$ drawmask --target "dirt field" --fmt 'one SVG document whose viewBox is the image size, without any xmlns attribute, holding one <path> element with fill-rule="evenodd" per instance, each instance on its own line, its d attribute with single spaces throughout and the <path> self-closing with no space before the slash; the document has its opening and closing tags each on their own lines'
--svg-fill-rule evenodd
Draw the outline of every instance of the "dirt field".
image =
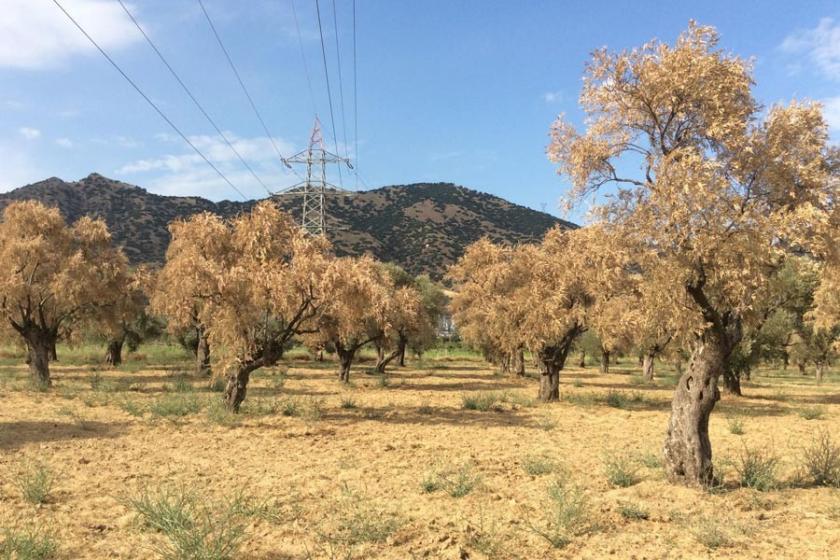
<svg viewBox="0 0 840 560">
<path fill-rule="evenodd" d="M 795 483 L 802 451 L 821 430 L 830 430 L 840 444 L 840 386 L 836 372 L 821 386 L 790 371 L 788 376 L 758 376 L 744 386 L 746 398 L 723 397 L 711 419 L 714 455 L 725 475 L 724 485 L 711 493 L 672 485 L 664 479 L 659 460 L 673 380 L 664 376 L 653 385 L 643 385 L 630 365 L 617 366 L 610 375 L 599 375 L 596 367 L 568 369 L 561 377 L 561 404 L 535 404 L 536 380 L 498 377 L 481 361 L 441 356 L 404 369 L 394 368 L 386 381 L 364 373 L 369 364 L 354 368 L 352 387 L 341 387 L 334 379 L 335 364 L 294 361 L 284 367 L 256 373 L 241 417 L 233 418 L 213 403 L 220 398 L 204 380 L 182 376 L 184 362 L 161 367 L 134 361 L 115 371 L 57 363 L 53 369 L 55 387 L 45 394 L 28 388 L 26 370 L 7 359 L 0 370 L 0 527 L 19 532 L 35 527 L 55 537 L 59 558 L 154 558 L 167 546 L 165 536 L 146 527 L 132 504 L 140 497 L 192 492 L 202 504 L 228 504 L 237 494 L 247 504 L 229 524 L 241 523 L 245 531 L 237 558 L 270 559 L 339 558 L 438 559 L 529 558 L 836 558 L 840 547 L 840 490 Z M 738 486 L 740 460 L 749 449 L 778 456 L 777 488 L 762 492 Z M 20 480 L 40 463 L 55 479 L 45 504 L 32 505 L 21 497 Z"/>
</svg>

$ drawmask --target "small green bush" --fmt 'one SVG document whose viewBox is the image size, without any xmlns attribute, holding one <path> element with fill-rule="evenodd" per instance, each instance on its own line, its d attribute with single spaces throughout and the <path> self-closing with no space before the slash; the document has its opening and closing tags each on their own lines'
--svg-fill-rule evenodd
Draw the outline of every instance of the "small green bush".
<svg viewBox="0 0 840 560">
<path fill-rule="evenodd" d="M 638 520 L 647 520 L 650 516 L 649 512 L 640 506 L 629 502 L 621 502 L 619 505 L 619 512 L 625 519 Z"/>
<path fill-rule="evenodd" d="M 714 518 L 708 517 L 699 517 L 691 527 L 691 531 L 697 541 L 709 549 L 715 549 L 731 545 L 733 540 L 724 527 L 723 523 Z"/>
<path fill-rule="evenodd" d="M 22 498 L 26 501 L 32 504 L 42 504 L 47 502 L 54 482 L 54 476 L 51 470 L 46 465 L 39 463 L 29 463 L 24 466 L 22 471 L 17 478 L 15 482 L 21 493 Z"/>
<path fill-rule="evenodd" d="M 824 410 L 818 406 L 814 406 L 812 407 L 805 407 L 799 410 L 799 415 L 803 418 L 807 420 L 817 420 L 822 418 L 824 414 Z"/>
<path fill-rule="evenodd" d="M 537 523 L 530 523 L 530 529 L 536 534 L 547 541 L 553 548 L 561 548 L 567 546 L 574 537 L 585 534 L 594 530 L 596 525 L 592 522 L 592 513 L 587 497 L 582 489 L 573 485 L 567 485 L 563 480 L 556 480 L 548 489 L 548 503 L 544 509 L 545 513 L 542 519 Z"/>
<path fill-rule="evenodd" d="M 734 435 L 744 435 L 744 423 L 742 419 L 738 417 L 730 417 L 728 420 L 728 425 L 730 433 Z"/>
<path fill-rule="evenodd" d="M 479 392 L 479 393 L 468 395 L 463 395 L 462 400 L 462 405 L 464 409 L 469 410 L 487 411 L 496 408 L 500 402 L 500 398 L 498 394 L 491 392 Z"/>
<path fill-rule="evenodd" d="M 162 534 L 166 542 L 158 547 L 158 552 L 165 558 L 173 560 L 232 560 L 239 557 L 239 551 L 243 543 L 246 525 L 241 504 L 235 499 L 227 503 L 214 503 L 186 490 L 163 490 L 146 492 L 128 501 L 142 519 L 144 525 Z"/>
<path fill-rule="evenodd" d="M 357 405 L 355 401 L 352 396 L 346 396 L 341 399 L 340 406 L 343 409 L 356 409 Z"/>
<path fill-rule="evenodd" d="M 526 473 L 532 476 L 540 476 L 552 473 L 557 467 L 556 463 L 550 459 L 540 456 L 528 456 L 523 460 L 522 465 Z"/>
<path fill-rule="evenodd" d="M 232 412 L 225 406 L 224 402 L 218 399 L 213 399 L 207 409 L 207 417 L 210 422 L 221 426 L 232 427 L 238 425 L 240 421 L 240 416 Z"/>
<path fill-rule="evenodd" d="M 605 457 L 604 462 L 604 467 L 605 473 L 610 484 L 616 487 L 629 487 L 639 482 L 638 470 L 638 466 L 633 459 L 629 455 L 621 454 L 613 454 Z"/>
<path fill-rule="evenodd" d="M 56 557 L 58 549 L 58 544 L 53 536 L 38 529 L 18 530 L 4 529 L 2 533 L 2 542 L 0 542 L 0 559 L 7 560 L 50 560 Z"/>
<path fill-rule="evenodd" d="M 802 478 L 809 483 L 818 486 L 829 486 L 840 487 L 840 446 L 833 441 L 828 430 L 823 430 L 816 435 L 809 446 L 803 449 L 800 468 Z"/>
<path fill-rule="evenodd" d="M 149 409 L 153 416 L 169 418 L 170 417 L 182 417 L 199 412 L 202 406 L 198 399 L 193 395 L 176 393 L 172 394 L 163 395 L 152 403 Z"/>
<path fill-rule="evenodd" d="M 662 460 L 660 455 L 651 452 L 647 452 L 640 455 L 639 460 L 641 464 L 647 468 L 652 469 L 658 469 L 662 467 Z"/>
<path fill-rule="evenodd" d="M 736 472 L 738 473 L 740 486 L 753 489 L 759 491 L 767 491 L 773 489 L 777 486 L 776 473 L 780 459 L 770 451 L 752 450 L 745 446 L 735 465 Z"/>
<path fill-rule="evenodd" d="M 451 497 L 458 498 L 463 497 L 469 494 L 478 486 L 481 480 L 480 474 L 476 473 L 471 463 L 466 463 L 455 469 L 446 469 L 427 476 L 421 483 L 421 489 L 426 493 L 431 493 L 440 490 L 446 491 Z"/>
</svg>

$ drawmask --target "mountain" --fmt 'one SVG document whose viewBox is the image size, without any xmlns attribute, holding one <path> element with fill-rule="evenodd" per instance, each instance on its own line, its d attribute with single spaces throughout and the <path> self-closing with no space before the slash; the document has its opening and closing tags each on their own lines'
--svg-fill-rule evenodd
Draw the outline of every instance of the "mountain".
<svg viewBox="0 0 840 560">
<path fill-rule="evenodd" d="M 501 198 L 447 183 L 421 183 L 408 185 L 397 185 L 346 195 L 327 196 L 327 222 L 329 235 L 338 255 L 370 253 L 380 260 L 398 263 L 413 274 L 426 273 L 440 279 L 448 266 L 462 254 L 466 246 L 485 235 L 496 242 L 521 243 L 538 241 L 549 228 L 559 225 L 570 229 L 576 226 L 547 214 L 511 203 Z M 88 216 L 104 219 L 117 243 L 122 246 L 131 262 L 162 262 L 169 240 L 167 225 L 173 220 L 204 211 L 230 217 L 250 208 L 255 202 L 212 201 L 198 197 L 163 196 L 150 193 L 142 188 L 113 180 L 95 173 L 75 182 L 66 182 L 55 177 L 0 194 L 0 211 L 13 200 L 33 199 L 58 208 L 69 222 Z M 299 213 L 300 197 L 279 197 L 279 204 L 294 214 Z"/>
</svg>

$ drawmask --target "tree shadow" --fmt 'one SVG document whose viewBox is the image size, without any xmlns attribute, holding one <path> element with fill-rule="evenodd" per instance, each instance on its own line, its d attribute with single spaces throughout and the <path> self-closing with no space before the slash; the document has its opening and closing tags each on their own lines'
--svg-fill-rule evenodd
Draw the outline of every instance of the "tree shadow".
<svg viewBox="0 0 840 560">
<path fill-rule="evenodd" d="M 332 412 L 328 415 L 329 419 L 347 425 L 354 423 L 368 421 L 380 422 L 385 424 L 404 425 L 436 426 L 445 425 L 489 427 L 520 427 L 542 429 L 530 418 L 506 409 L 482 411 L 470 411 L 448 407 L 421 406 L 414 408 L 384 408 L 362 407 L 354 411 L 342 411 Z"/>
<path fill-rule="evenodd" d="M 440 391 L 487 391 L 524 388 L 523 385 L 514 383 L 494 381 L 493 383 L 492 378 L 485 383 L 475 382 L 449 383 L 417 383 L 413 382 L 402 384 L 394 384 L 389 386 L 389 390 L 429 391 L 431 392 Z"/>
<path fill-rule="evenodd" d="M 109 438 L 118 437 L 124 433 L 127 423 L 123 422 L 104 422 L 81 420 L 73 423 L 67 423 L 47 421 L 22 421 L 0 422 L 0 449 L 14 450 L 28 444 L 78 439 Z"/>
</svg>

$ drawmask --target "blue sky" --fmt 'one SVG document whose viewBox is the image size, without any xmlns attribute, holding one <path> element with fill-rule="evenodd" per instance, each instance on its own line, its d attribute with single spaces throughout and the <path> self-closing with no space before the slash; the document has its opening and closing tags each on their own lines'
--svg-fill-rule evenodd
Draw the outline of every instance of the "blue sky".
<svg viewBox="0 0 840 560">
<path fill-rule="evenodd" d="M 718 27 L 724 48 L 755 59 L 756 95 L 765 105 L 801 97 L 824 101 L 834 140 L 840 137 L 840 5 L 835 1 L 563 2 L 357 0 L 358 104 L 358 154 L 354 153 L 351 0 L 336 0 L 346 127 L 342 125 L 331 0 L 320 0 L 339 143 L 358 164 L 360 175 L 369 187 L 427 181 L 451 181 L 559 215 L 557 200 L 568 186 L 543 155 L 550 123 L 561 112 L 578 121 L 577 97 L 587 54 L 597 47 L 630 48 L 653 38 L 672 41 L 691 18 Z M 0 191 L 52 176 L 74 181 L 94 171 L 165 194 L 198 195 L 213 199 L 240 198 L 186 146 L 87 42 L 50 0 L 3 0 L 0 34 Z M 287 155 L 305 147 L 316 109 L 331 143 L 332 137 L 314 0 L 296 0 L 304 56 L 314 92 L 314 107 L 307 83 L 290 0 L 205 0 L 206 6 L 281 151 Z M 126 4 L 177 71 L 260 176 L 273 188 L 281 188 L 296 181 L 282 166 L 219 49 L 196 0 L 134 0 Z M 247 196 L 264 197 L 265 191 L 248 173 L 178 87 L 115 0 L 59 0 L 161 108 Z M 355 187 L 356 179 L 344 172 L 344 186 Z M 569 216 L 580 221 L 581 209 Z"/>
</svg>

